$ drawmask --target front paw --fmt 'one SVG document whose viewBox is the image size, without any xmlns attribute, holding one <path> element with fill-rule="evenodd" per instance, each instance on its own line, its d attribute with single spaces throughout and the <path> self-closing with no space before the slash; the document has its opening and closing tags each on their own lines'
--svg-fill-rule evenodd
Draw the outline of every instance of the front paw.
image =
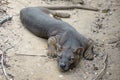
<svg viewBox="0 0 120 80">
<path fill-rule="evenodd" d="M 57 52 L 54 50 L 48 50 L 48 51 L 47 55 L 51 57 L 56 58 L 57 56 Z"/>
</svg>

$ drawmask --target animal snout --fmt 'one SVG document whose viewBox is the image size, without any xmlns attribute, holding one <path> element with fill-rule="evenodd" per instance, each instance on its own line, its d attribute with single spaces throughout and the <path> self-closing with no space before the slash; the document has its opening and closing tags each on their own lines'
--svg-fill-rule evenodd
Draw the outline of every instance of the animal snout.
<svg viewBox="0 0 120 80">
<path fill-rule="evenodd" d="M 60 67 L 62 68 L 65 68 L 66 66 L 66 64 L 64 63 L 60 63 Z"/>
</svg>

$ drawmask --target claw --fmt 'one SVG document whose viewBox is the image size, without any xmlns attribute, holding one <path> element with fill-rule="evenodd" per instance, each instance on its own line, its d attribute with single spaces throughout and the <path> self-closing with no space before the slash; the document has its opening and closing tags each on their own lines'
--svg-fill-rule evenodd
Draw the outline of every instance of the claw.
<svg viewBox="0 0 120 80">
<path fill-rule="evenodd" d="M 54 58 L 57 57 L 57 52 L 55 51 L 50 51 L 52 50 L 48 51 L 47 55 Z"/>
</svg>

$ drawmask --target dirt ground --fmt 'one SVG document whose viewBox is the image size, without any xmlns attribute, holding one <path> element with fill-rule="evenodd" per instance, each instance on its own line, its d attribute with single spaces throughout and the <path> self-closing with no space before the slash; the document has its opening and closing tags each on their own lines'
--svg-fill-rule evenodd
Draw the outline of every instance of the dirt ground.
<svg viewBox="0 0 120 80">
<path fill-rule="evenodd" d="M 107 64 L 105 74 L 104 73 L 100 76 L 100 80 L 120 80 L 120 0 L 83 0 L 85 6 L 90 6 L 95 7 L 100 9 L 100 11 L 99 12 L 84 10 L 78 9 L 62 11 L 62 12 L 66 12 L 71 14 L 71 17 L 67 19 L 61 19 L 64 21 L 70 24 L 75 28 L 83 35 L 94 40 L 96 42 L 95 51 L 96 55 L 94 60 L 90 61 L 82 59 L 79 65 L 74 69 L 64 73 L 59 71 L 57 64 L 56 59 L 51 59 L 47 57 L 47 40 L 45 40 L 41 38 L 35 36 L 25 29 L 22 25 L 19 18 L 19 13 L 21 9 L 26 7 L 33 6 L 41 6 L 70 5 L 81 5 L 79 4 L 74 4 L 68 1 L 56 0 L 50 0 L 46 1 L 38 0 L 8 0 L 8 3 L 4 2 L 7 0 L 1 0 L 0 7 L 0 17 L 1 19 L 5 17 L 7 15 L 12 15 L 13 19 L 12 20 L 5 23 L 0 27 L 0 57 L 3 52 L 1 51 L 6 51 L 5 61 L 7 66 L 5 67 L 6 71 L 10 78 L 15 78 L 12 80 L 99 80 L 97 78 L 103 70 L 106 64 L 104 63 L 107 53 L 108 55 Z M 6 80 L 3 73 L 2 68 L 0 63 L 0 80 Z M 28 55 L 36 55 L 34 56 L 26 56 Z"/>
</svg>

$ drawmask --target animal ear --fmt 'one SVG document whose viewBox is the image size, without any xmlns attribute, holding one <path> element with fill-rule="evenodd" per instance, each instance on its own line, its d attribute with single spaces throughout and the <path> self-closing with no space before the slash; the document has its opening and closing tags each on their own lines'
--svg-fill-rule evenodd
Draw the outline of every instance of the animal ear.
<svg viewBox="0 0 120 80">
<path fill-rule="evenodd" d="M 81 48 L 78 48 L 73 51 L 74 53 L 79 55 L 82 54 L 83 54 L 84 48 L 80 47 Z"/>
</svg>

